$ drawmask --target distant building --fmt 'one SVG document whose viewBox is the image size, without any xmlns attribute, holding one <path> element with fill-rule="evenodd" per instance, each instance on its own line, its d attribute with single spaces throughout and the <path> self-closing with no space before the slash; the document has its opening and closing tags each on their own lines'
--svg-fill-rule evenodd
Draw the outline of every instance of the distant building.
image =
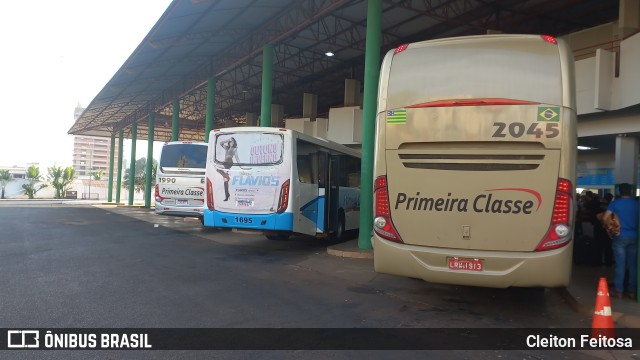
<svg viewBox="0 0 640 360">
<path fill-rule="evenodd" d="M 26 179 L 27 175 L 27 167 L 9 166 L 4 166 L 0 165 L 0 170 L 8 170 L 13 180 L 20 179 Z M 34 163 L 35 166 L 39 165 L 36 163 Z"/>
<path fill-rule="evenodd" d="M 108 179 L 109 173 L 110 138 L 86 136 L 81 135 L 79 136 L 74 136 L 74 141 L 72 165 L 79 179 L 88 178 L 93 171 L 103 170 L 103 179 Z M 78 104 L 74 112 L 74 121 L 77 120 L 85 109 Z M 116 141 L 114 152 L 114 164 L 117 164 L 118 146 Z M 118 170 L 114 168 L 114 172 Z"/>
</svg>

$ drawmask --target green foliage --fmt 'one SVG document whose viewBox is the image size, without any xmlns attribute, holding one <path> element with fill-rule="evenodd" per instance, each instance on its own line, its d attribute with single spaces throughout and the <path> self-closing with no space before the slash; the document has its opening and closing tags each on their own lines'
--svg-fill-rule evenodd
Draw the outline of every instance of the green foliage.
<svg viewBox="0 0 640 360">
<path fill-rule="evenodd" d="M 0 198 L 4 200 L 5 190 L 8 183 L 8 182 L 12 181 L 12 177 L 9 171 L 10 170 L 0 170 L 0 176 L 1 194 Z"/>
<path fill-rule="evenodd" d="M 146 158 L 143 157 L 136 160 L 135 164 L 134 183 L 134 191 L 138 193 L 145 191 L 146 187 Z M 130 168 L 127 168 L 123 176 L 123 184 L 125 189 L 129 190 L 130 180 Z M 155 179 L 157 168 L 157 161 L 153 159 L 152 167 L 151 182 L 152 188 L 155 184 Z"/>
<path fill-rule="evenodd" d="M 101 169 L 97 169 L 99 170 L 92 171 L 90 174 L 94 180 L 101 180 L 104 174 L 104 171 Z"/>
<path fill-rule="evenodd" d="M 55 165 L 48 168 L 48 179 L 51 184 L 55 190 L 55 198 L 60 199 L 64 197 L 64 192 L 68 190 L 71 184 L 75 178 L 75 170 L 71 167 L 67 167 L 63 169 L 62 167 Z"/>
<path fill-rule="evenodd" d="M 40 169 L 34 165 L 31 165 L 27 170 L 27 180 L 30 181 L 26 184 L 23 184 L 22 187 L 24 190 L 24 194 L 28 196 L 29 199 L 33 199 L 38 191 L 48 186 L 47 184 L 42 184 L 38 185 L 37 183 L 43 181 L 43 177 L 40 173 Z"/>
</svg>

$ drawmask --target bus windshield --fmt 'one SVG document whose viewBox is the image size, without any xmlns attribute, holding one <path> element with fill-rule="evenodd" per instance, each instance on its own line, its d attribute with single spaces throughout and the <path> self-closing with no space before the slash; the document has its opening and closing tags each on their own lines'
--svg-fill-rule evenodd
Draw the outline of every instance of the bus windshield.
<svg viewBox="0 0 640 360">
<path fill-rule="evenodd" d="M 178 144 L 168 144 L 163 147 L 160 159 L 160 168 L 162 172 L 170 172 L 174 171 L 183 172 L 188 172 L 190 171 L 203 173 L 206 169 L 207 147 L 202 145 L 185 143 Z"/>
</svg>

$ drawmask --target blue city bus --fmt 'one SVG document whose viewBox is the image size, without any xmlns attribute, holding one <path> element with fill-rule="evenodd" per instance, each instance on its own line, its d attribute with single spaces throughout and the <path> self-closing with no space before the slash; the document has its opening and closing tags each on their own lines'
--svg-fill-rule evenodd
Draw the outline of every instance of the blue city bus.
<svg viewBox="0 0 640 360">
<path fill-rule="evenodd" d="M 288 129 L 255 127 L 237 127 L 213 130 L 210 135 L 206 171 L 204 227 L 249 229 L 262 231 L 268 239 L 285 239 L 294 234 L 328 237 L 343 240 L 347 231 L 359 229 L 360 152 L 346 146 L 323 139 L 314 137 Z"/>
</svg>

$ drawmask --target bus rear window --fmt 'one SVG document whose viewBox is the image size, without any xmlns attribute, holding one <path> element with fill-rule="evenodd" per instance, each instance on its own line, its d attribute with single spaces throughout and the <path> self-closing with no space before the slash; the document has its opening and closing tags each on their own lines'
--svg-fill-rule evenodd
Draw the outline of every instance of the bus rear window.
<svg viewBox="0 0 640 360">
<path fill-rule="evenodd" d="M 216 136 L 215 145 L 215 162 L 227 168 L 235 165 L 244 166 L 259 166 L 276 165 L 282 163 L 283 150 L 284 144 L 284 138 L 282 134 L 275 133 L 247 132 L 241 132 L 237 133 L 230 133 L 220 134 Z"/>
<path fill-rule="evenodd" d="M 387 109 L 394 109 L 434 101 L 452 99 L 500 98 L 509 99 L 523 99 L 544 104 L 562 104 L 562 76 L 557 45 L 547 43 L 538 37 L 533 37 L 527 40 L 506 38 L 495 41 L 485 41 L 481 39 L 440 42 L 435 42 L 428 45 L 416 45 L 394 56 L 391 65 L 388 87 Z"/>
<path fill-rule="evenodd" d="M 192 169 L 206 169 L 207 146 L 192 144 L 168 144 L 163 146 L 160 158 L 160 166 L 162 170 L 169 168 Z"/>
</svg>

